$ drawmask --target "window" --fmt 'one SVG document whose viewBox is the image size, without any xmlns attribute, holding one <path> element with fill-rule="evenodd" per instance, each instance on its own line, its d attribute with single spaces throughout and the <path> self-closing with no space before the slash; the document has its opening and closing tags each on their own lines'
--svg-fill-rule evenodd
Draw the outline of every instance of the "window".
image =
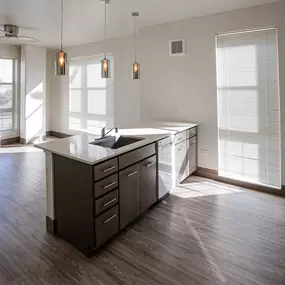
<svg viewBox="0 0 285 285">
<path fill-rule="evenodd" d="M 72 59 L 70 63 L 70 82 L 69 105 L 69 128 L 72 130 L 80 130 L 98 133 L 103 126 L 113 127 L 114 123 L 114 102 L 113 79 L 106 80 L 101 78 L 101 57 L 89 57 L 91 58 L 76 59 Z M 113 67 L 113 57 L 109 57 L 110 60 Z"/>
<path fill-rule="evenodd" d="M 16 129 L 16 112 L 15 79 L 15 60 L 11 59 L 0 59 L 0 131 L 8 131 Z"/>
<path fill-rule="evenodd" d="M 217 72 L 218 116 L 219 158 L 219 174 L 231 178 L 281 188 L 281 150 L 280 127 L 280 107 L 278 61 L 277 36 L 277 29 L 269 29 L 217 36 Z"/>
</svg>

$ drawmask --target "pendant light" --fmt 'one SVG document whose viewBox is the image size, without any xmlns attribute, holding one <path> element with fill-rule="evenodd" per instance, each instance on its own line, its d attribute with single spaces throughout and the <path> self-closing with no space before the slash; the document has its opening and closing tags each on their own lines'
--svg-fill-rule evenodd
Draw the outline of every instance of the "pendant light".
<svg viewBox="0 0 285 285">
<path fill-rule="evenodd" d="M 101 65 L 101 77 L 104 78 L 110 78 L 110 60 L 107 59 L 106 45 L 107 37 L 106 35 L 107 31 L 107 4 L 110 3 L 110 0 L 101 0 L 101 3 L 104 3 L 105 13 L 104 12 L 105 16 L 104 22 L 105 28 L 104 26 L 105 32 L 105 56 L 103 60 L 102 58 Z"/>
<path fill-rule="evenodd" d="M 135 60 L 132 66 L 132 75 L 133 79 L 140 79 L 140 65 L 137 61 L 137 25 L 136 20 L 139 15 L 139 13 L 137 12 L 133 12 L 132 15 L 134 18 L 134 28 L 135 46 Z"/>
<path fill-rule="evenodd" d="M 67 55 L 63 50 L 63 0 L 61 0 L 61 42 L 60 51 L 56 53 L 56 74 L 57 76 L 66 75 L 67 71 Z"/>
</svg>

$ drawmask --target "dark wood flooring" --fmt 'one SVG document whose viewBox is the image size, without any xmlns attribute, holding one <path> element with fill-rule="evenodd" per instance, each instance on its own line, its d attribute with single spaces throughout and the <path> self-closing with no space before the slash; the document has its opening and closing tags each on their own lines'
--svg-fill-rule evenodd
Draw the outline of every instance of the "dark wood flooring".
<svg viewBox="0 0 285 285">
<path fill-rule="evenodd" d="M 238 284 L 251 285 L 285 285 L 285 199 L 265 194 L 230 186 L 194 176 L 174 191 L 173 195 L 151 211 L 142 219 L 115 238 L 99 253 L 91 259 L 86 258 L 62 240 L 47 233 L 45 229 L 45 183 L 44 154 L 41 152 L 0 154 L 0 285 L 31 284 L 97 284 L 101 285 L 130 284 L 154 285 L 158 284 L 173 285 L 185 284 L 234 285 Z"/>
</svg>

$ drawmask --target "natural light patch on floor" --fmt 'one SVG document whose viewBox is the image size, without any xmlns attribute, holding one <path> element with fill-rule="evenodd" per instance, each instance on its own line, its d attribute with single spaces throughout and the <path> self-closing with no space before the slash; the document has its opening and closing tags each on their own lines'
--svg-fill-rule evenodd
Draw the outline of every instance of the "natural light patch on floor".
<svg viewBox="0 0 285 285">
<path fill-rule="evenodd" d="M 27 153 L 42 152 L 42 150 L 34 147 L 32 146 L 12 146 L 6 147 L 8 146 L 2 147 L 4 146 L 0 147 L 0 154 L 11 153 Z"/>
<path fill-rule="evenodd" d="M 0 154 L 9 153 L 29 153 L 42 152 L 42 150 L 37 148 L 35 148 L 33 144 L 25 144 L 15 143 L 17 144 L 6 145 L 2 145 L 2 147 L 0 143 Z M 43 137 L 41 137 L 34 142 L 34 144 L 56 140 L 58 139 L 58 138 L 50 136 L 48 137 L 41 138 Z"/>
<path fill-rule="evenodd" d="M 177 196 L 181 198 L 191 198 L 207 196 L 213 195 L 217 195 L 232 194 L 236 193 L 243 192 L 243 190 L 239 188 L 232 186 L 208 181 L 204 181 L 198 182 L 193 181 L 189 182 L 186 182 L 172 189 L 171 194 L 175 196 Z"/>
</svg>

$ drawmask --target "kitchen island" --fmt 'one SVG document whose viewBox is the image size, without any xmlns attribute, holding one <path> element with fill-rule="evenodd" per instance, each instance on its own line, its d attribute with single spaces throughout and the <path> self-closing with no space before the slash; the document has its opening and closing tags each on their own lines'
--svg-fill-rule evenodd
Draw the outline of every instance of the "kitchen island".
<svg viewBox="0 0 285 285">
<path fill-rule="evenodd" d="M 166 139 L 171 141 L 171 147 L 167 153 L 163 155 L 171 158 L 168 163 L 174 178 L 170 178 L 171 182 L 167 192 L 175 185 L 195 171 L 197 163 L 196 153 L 197 149 L 192 147 L 194 139 L 196 144 L 197 125 L 190 124 L 180 127 L 145 128 L 122 130 L 99 141 L 97 136 L 83 134 L 36 145 L 46 152 L 46 170 L 47 180 L 46 203 L 47 210 L 46 224 L 48 232 L 58 235 L 86 255 L 90 256 L 106 242 L 133 221 L 145 213 L 149 208 L 157 203 L 163 197 L 159 197 L 159 185 L 164 182 L 160 178 L 160 171 L 164 172 L 164 159 L 160 153 L 164 146 L 159 143 Z M 190 149 L 194 150 L 195 154 L 189 153 Z M 180 157 L 181 163 L 177 161 L 176 157 Z"/>
</svg>

